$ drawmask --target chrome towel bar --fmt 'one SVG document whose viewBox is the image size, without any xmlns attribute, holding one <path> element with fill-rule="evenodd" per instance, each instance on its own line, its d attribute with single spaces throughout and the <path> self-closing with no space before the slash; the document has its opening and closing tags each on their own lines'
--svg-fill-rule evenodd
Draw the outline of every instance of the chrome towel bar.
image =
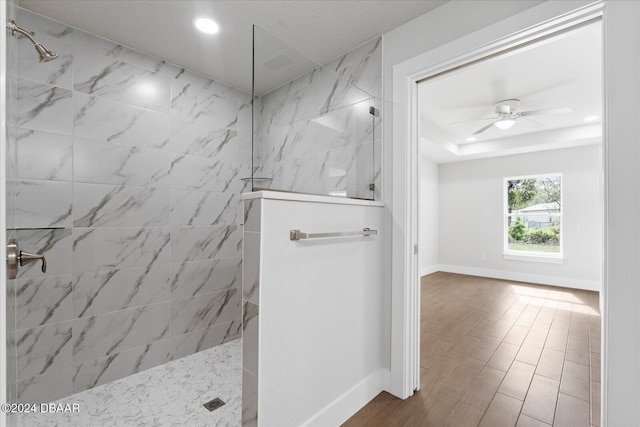
<svg viewBox="0 0 640 427">
<path fill-rule="evenodd" d="M 310 239 L 321 238 L 337 237 L 358 236 L 364 236 L 377 235 L 379 231 L 366 228 L 362 228 L 364 229 L 360 231 L 350 232 L 340 232 L 318 233 L 305 233 L 298 230 L 290 230 L 290 240 L 293 241 Z"/>
</svg>

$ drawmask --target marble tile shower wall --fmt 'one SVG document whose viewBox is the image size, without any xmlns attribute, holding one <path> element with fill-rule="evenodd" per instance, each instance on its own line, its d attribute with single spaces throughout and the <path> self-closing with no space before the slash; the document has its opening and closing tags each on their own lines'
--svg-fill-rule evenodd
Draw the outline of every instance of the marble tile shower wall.
<svg viewBox="0 0 640 427">
<path fill-rule="evenodd" d="M 26 39 L 17 39 L 17 71 L 12 78 L 17 85 L 17 114 L 10 132 L 16 132 L 15 175 L 16 234 L 22 249 L 47 255 L 48 269 L 44 275 L 36 264 L 23 268 L 9 293 L 15 297 L 12 338 L 17 362 L 9 382 L 14 382 L 18 402 L 51 401 L 237 338 L 241 333 L 241 193 L 248 190 L 241 178 L 250 175 L 251 99 L 250 95 L 89 34 L 17 8 L 17 23 L 35 32 L 39 40 L 61 56 L 54 62 L 39 63 L 32 46 Z"/>
<path fill-rule="evenodd" d="M 307 193 L 331 194 L 370 199 L 380 199 L 381 169 L 381 117 L 368 114 L 370 105 L 380 110 L 382 90 L 382 37 L 373 40 L 261 97 L 258 103 L 260 112 L 256 135 L 258 149 L 254 156 L 258 169 L 255 176 L 274 178 L 271 182 L 255 184 L 267 188 Z M 370 183 L 375 183 L 375 191 L 370 190 Z"/>
<path fill-rule="evenodd" d="M 6 338 L 6 370 L 8 378 L 15 378 L 17 360 L 15 356 L 16 352 L 15 331 L 15 279 L 7 279 L 6 308 L 5 312 L 7 333 Z M 0 207 L 6 210 L 7 241 L 15 236 L 15 187 L 11 179 L 6 180 L 6 207 Z M 2 90 L 6 92 L 5 100 L 6 104 L 7 123 L 14 123 L 17 119 L 17 83 L 15 79 L 6 78 Z M 2 154 L 4 158 L 7 178 L 14 177 L 16 173 L 15 156 L 15 129 L 6 127 L 6 152 Z M 6 45 L 6 74 L 15 74 L 17 70 L 17 44 L 15 38 L 7 36 Z M 17 393 L 15 381 L 7 381 L 7 401 L 15 402 Z M 7 8 L 7 20 L 16 20 L 14 5 L 16 0 L 9 0 Z M 15 417 L 6 417 L 6 427 L 17 427 L 17 421 Z"/>
</svg>

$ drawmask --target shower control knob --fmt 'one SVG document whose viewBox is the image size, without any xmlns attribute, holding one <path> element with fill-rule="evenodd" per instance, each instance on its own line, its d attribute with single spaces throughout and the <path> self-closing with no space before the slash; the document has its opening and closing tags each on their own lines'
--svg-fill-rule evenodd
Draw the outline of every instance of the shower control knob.
<svg viewBox="0 0 640 427">
<path fill-rule="evenodd" d="M 42 260 L 41 272 L 46 273 L 47 265 L 45 255 L 34 254 L 20 250 L 17 241 L 14 239 L 10 239 L 7 248 L 7 260 L 6 258 L 8 279 L 16 279 L 18 268 L 35 261 Z"/>
</svg>

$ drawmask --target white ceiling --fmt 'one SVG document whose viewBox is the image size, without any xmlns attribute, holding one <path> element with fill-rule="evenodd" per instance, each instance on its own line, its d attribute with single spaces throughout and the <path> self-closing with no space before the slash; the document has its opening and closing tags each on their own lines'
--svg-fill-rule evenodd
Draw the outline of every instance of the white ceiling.
<svg viewBox="0 0 640 427">
<path fill-rule="evenodd" d="M 422 82 L 419 87 L 419 97 L 422 152 L 431 160 L 442 163 L 599 143 L 601 139 L 601 120 L 586 123 L 583 118 L 593 115 L 602 116 L 602 70 L 601 23 L 595 23 L 497 57 L 492 58 Z M 494 126 L 476 136 L 478 141 L 470 142 L 466 140 L 492 120 L 476 120 L 495 117 L 493 105 L 499 101 L 514 98 L 521 100 L 518 112 L 558 107 L 570 107 L 573 111 L 567 114 L 543 115 L 531 117 L 544 125 L 537 128 L 530 127 L 520 118 L 510 130 L 500 130 Z"/>
<path fill-rule="evenodd" d="M 427 0 L 311 1 L 219 1 L 155 0 L 151 1 L 125 0 L 19 0 L 19 5 L 25 8 L 140 51 L 249 92 L 251 88 L 252 25 L 256 25 L 289 45 L 317 64 L 324 64 L 359 45 L 441 5 L 446 1 Z M 217 35 L 203 35 L 194 30 L 191 20 L 200 15 L 210 16 L 219 22 L 221 29 Z"/>
</svg>

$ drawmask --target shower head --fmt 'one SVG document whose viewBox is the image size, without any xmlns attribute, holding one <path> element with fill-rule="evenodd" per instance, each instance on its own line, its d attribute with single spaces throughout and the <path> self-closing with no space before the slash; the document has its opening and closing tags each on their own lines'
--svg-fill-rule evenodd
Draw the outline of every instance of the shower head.
<svg viewBox="0 0 640 427">
<path fill-rule="evenodd" d="M 48 62 L 55 59 L 59 56 L 53 52 L 40 43 L 38 43 L 35 39 L 29 32 L 22 28 L 17 25 L 13 19 L 8 24 L 7 29 L 11 31 L 14 36 L 16 32 L 23 35 L 29 39 L 33 43 L 38 54 L 41 62 Z"/>
<path fill-rule="evenodd" d="M 58 55 L 47 48 L 43 45 L 38 43 L 34 45 L 40 57 L 40 62 L 48 62 L 54 60 L 59 57 L 58 56 Z"/>
</svg>

